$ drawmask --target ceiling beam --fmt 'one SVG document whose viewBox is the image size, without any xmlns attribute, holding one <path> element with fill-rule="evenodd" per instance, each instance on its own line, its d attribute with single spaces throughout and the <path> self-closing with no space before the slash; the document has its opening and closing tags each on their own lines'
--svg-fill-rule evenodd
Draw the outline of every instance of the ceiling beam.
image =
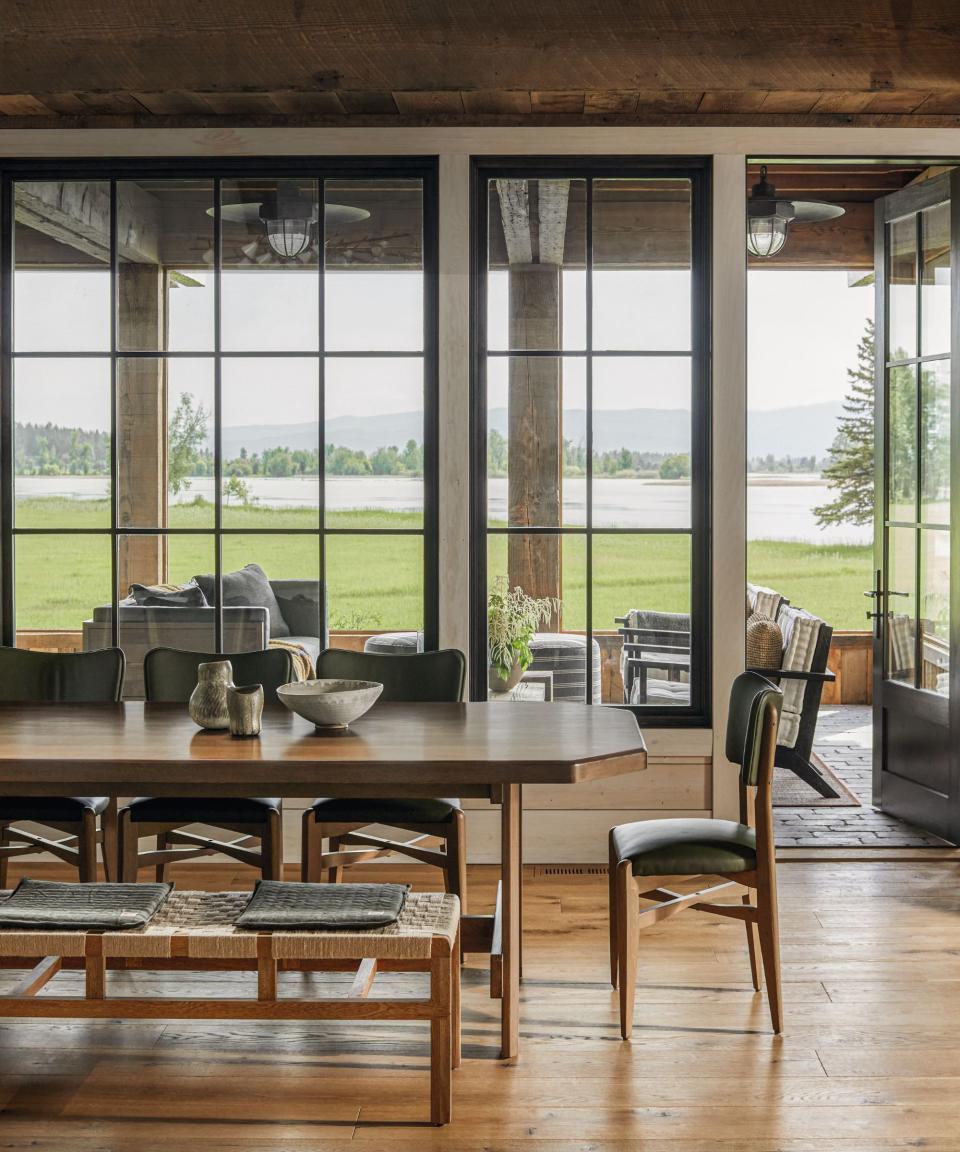
<svg viewBox="0 0 960 1152">
<path fill-rule="evenodd" d="M 98 260 L 110 262 L 110 187 L 106 181 L 59 181 L 25 182 L 16 183 L 15 204 L 15 220 L 21 224 Z M 160 207 L 157 199 L 132 182 L 121 182 L 118 187 L 117 208 L 117 230 L 118 252 L 122 259 L 147 263 L 159 263 Z"/>
</svg>

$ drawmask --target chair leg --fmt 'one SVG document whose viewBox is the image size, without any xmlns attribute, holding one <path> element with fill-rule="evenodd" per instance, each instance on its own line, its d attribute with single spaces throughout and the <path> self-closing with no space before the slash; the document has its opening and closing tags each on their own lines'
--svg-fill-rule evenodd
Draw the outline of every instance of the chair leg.
<svg viewBox="0 0 960 1152">
<path fill-rule="evenodd" d="M 775 876 L 769 876 L 761 879 L 758 891 L 759 925 L 759 936 L 773 1031 L 777 1034 L 782 1033 L 782 1012 L 780 966 L 778 908 Z"/>
<path fill-rule="evenodd" d="M 270 812 L 261 839 L 261 875 L 264 880 L 280 881 L 283 877 L 283 861 L 282 857 L 283 843 L 283 836 L 282 817 L 280 812 Z"/>
<path fill-rule="evenodd" d="M 6 889 L 8 877 L 8 858 L 5 856 L 0 856 L 0 889 Z M 7 824 L 0 826 L 0 847 L 8 845 L 10 841 Z"/>
<path fill-rule="evenodd" d="M 626 1040 L 632 1036 L 634 1016 L 637 960 L 638 956 L 638 895 L 630 861 L 618 863 L 616 881 L 620 1025 L 622 1038 Z"/>
<path fill-rule="evenodd" d="M 101 817 L 101 849 L 105 879 L 109 882 L 116 882 L 119 877 L 118 826 L 118 808 L 116 797 L 110 799 L 108 806 Z"/>
<path fill-rule="evenodd" d="M 97 881 L 97 818 L 92 809 L 86 809 L 83 813 L 78 835 L 78 857 L 79 879 L 81 883 L 89 883 Z"/>
<path fill-rule="evenodd" d="M 747 920 L 745 924 L 747 938 L 752 984 L 755 991 L 760 991 L 762 987 L 762 977 L 758 923 Z M 750 888 L 742 897 L 743 904 L 747 906 L 752 905 L 756 906 L 757 897 L 756 890 Z"/>
<path fill-rule="evenodd" d="M 322 880 L 318 863 L 319 858 L 322 853 L 322 841 L 318 835 L 318 824 L 313 810 L 308 808 L 304 811 L 302 820 L 301 861 L 301 882 L 317 883 Z"/>
<path fill-rule="evenodd" d="M 120 814 L 119 821 L 119 878 L 122 883 L 136 883 L 138 878 L 138 861 L 139 839 L 137 827 L 131 819 L 129 811 L 125 811 Z"/>
<path fill-rule="evenodd" d="M 327 882 L 333 884 L 342 883 L 345 869 L 343 865 L 337 865 L 327 869 Z M 339 852 L 342 848 L 340 837 L 336 836 L 331 836 L 329 840 L 328 846 L 331 853 Z M 322 838 L 322 826 L 318 826 L 318 835 Z"/>
<path fill-rule="evenodd" d="M 459 1068 L 461 1064 L 462 999 L 461 990 L 461 967 L 462 961 L 461 932 L 458 926 L 452 959 L 451 982 L 452 1049 L 451 1058 L 452 1068 Z"/>
<path fill-rule="evenodd" d="M 465 817 L 463 811 L 456 809 L 446 840 L 446 864 L 444 870 L 446 891 L 459 896 L 461 915 L 466 915 L 467 893 Z"/>
<path fill-rule="evenodd" d="M 618 986 L 619 954 L 619 948 L 617 922 L 617 884 L 618 856 L 614 848 L 612 829 L 609 838 L 608 891 L 609 951 L 611 986 L 616 990 Z"/>
<path fill-rule="evenodd" d="M 155 866 L 155 879 L 157 883 L 163 883 L 167 882 L 169 865 L 167 861 L 162 861 Z M 170 841 L 166 832 L 156 834 L 156 848 L 158 852 L 168 850 L 170 846 Z"/>
</svg>

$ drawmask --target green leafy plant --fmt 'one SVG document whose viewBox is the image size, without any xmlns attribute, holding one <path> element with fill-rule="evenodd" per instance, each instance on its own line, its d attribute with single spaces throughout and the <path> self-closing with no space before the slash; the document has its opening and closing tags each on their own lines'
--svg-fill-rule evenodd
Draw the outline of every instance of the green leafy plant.
<svg viewBox="0 0 960 1152">
<path fill-rule="evenodd" d="M 525 672 L 534 659 L 528 645 L 537 628 L 562 610 L 562 602 L 555 598 L 534 598 L 529 596 L 518 586 L 510 589 L 506 577 L 497 577 L 488 599 L 488 641 L 491 665 L 503 681 L 509 679 L 515 663 Z"/>
</svg>

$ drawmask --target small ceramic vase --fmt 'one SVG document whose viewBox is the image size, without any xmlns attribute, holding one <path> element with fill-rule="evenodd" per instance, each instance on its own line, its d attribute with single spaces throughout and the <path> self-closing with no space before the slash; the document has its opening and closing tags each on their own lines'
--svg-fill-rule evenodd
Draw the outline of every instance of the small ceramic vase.
<svg viewBox="0 0 960 1152">
<path fill-rule="evenodd" d="M 227 704 L 227 688 L 232 685 L 233 670 L 230 660 L 212 662 L 198 664 L 198 683 L 191 695 L 188 706 L 190 716 L 199 727 L 207 729 L 227 729 L 231 725 Z"/>
<path fill-rule="evenodd" d="M 244 737 L 258 736 L 261 731 L 261 726 L 264 698 L 262 684 L 235 686 L 231 685 L 227 687 L 227 701 L 230 731 L 233 736 Z"/>
</svg>

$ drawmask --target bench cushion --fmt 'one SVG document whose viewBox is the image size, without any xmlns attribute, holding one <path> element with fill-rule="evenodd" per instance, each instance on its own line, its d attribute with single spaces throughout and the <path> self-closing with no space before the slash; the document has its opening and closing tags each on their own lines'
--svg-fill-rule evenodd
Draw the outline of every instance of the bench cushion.
<svg viewBox="0 0 960 1152">
<path fill-rule="evenodd" d="M 94 931 L 118 931 L 141 927 L 149 922 L 173 890 L 173 884 L 60 883 L 24 878 L 9 899 L 0 903 L 0 928 Z"/>
<path fill-rule="evenodd" d="M 366 929 L 384 927 L 397 921 L 404 907 L 410 886 L 405 884 L 378 883 L 324 884 L 259 881 L 249 902 L 235 922 L 239 928 L 269 930 Z"/>
<path fill-rule="evenodd" d="M 662 876 L 689 876 L 743 872 L 756 868 L 756 836 L 751 828 L 732 821 L 698 818 L 640 820 L 613 829 L 614 848 L 620 861 L 631 860 L 633 875 Z"/>
</svg>

